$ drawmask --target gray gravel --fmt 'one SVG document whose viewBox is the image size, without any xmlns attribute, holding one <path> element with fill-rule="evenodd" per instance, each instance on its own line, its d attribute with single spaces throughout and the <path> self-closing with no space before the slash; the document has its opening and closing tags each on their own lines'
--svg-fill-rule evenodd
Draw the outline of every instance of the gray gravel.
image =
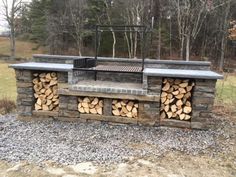
<svg viewBox="0 0 236 177">
<path fill-rule="evenodd" d="M 86 161 L 92 161 L 96 163 L 117 163 L 127 160 L 130 156 L 134 157 L 157 156 L 163 155 L 166 151 L 180 151 L 186 153 L 195 155 L 200 153 L 209 152 L 215 152 L 221 150 L 218 145 L 216 139 L 223 132 L 211 131 L 193 131 L 174 128 L 158 127 L 155 128 L 151 127 L 127 126 L 115 126 L 106 124 L 88 123 L 74 123 L 55 121 L 31 122 L 24 122 L 16 120 L 14 115 L 8 115 L 6 116 L 0 116 L 0 160 L 5 160 L 13 162 L 24 160 L 31 162 L 38 163 L 49 160 L 64 164 L 75 164 Z"/>
</svg>

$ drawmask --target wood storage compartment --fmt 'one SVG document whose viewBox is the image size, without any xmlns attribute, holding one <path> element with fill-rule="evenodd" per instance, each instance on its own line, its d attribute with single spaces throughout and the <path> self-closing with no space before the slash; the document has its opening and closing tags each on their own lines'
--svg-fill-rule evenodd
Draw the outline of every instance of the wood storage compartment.
<svg viewBox="0 0 236 177">
<path fill-rule="evenodd" d="M 189 121 L 191 119 L 192 107 L 191 98 L 193 89 L 195 85 L 195 81 L 188 79 L 182 79 L 164 78 L 163 81 L 162 86 L 161 101 L 160 118 L 163 119 L 173 119 Z"/>
<path fill-rule="evenodd" d="M 138 102 L 134 101 L 124 100 L 120 100 L 114 99 L 112 102 L 112 113 L 114 116 L 118 116 L 132 118 L 137 118 L 138 116 L 138 109 L 139 107 Z"/>
<path fill-rule="evenodd" d="M 103 108 L 104 106 L 103 99 L 96 97 L 78 97 L 78 110 L 80 113 L 87 114 L 95 114 L 102 115 L 103 113 Z"/>
<path fill-rule="evenodd" d="M 42 110 L 43 111 L 58 111 L 59 109 L 59 103 L 58 86 L 58 82 L 57 73 L 53 72 L 45 72 L 41 73 L 37 73 L 33 74 L 34 78 L 32 82 L 33 82 L 34 96 L 36 100 L 35 105 L 35 110 L 38 111 Z"/>
</svg>

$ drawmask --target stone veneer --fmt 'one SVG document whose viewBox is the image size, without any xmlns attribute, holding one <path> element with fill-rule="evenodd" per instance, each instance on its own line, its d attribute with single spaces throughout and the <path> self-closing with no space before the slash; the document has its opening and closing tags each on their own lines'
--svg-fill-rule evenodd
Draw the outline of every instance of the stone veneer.
<svg viewBox="0 0 236 177">
<path fill-rule="evenodd" d="M 162 125 L 186 128 L 203 129 L 207 129 L 213 127 L 214 120 L 212 117 L 212 110 L 214 102 L 215 92 L 215 86 L 217 77 L 200 79 L 194 78 L 196 85 L 193 91 L 192 102 L 193 108 L 191 121 L 185 121 L 169 119 L 164 120 L 160 120 L 160 98 L 163 76 L 154 75 L 145 73 L 141 75 L 130 74 L 123 78 L 132 83 L 143 82 L 138 90 L 142 90 L 140 92 L 136 90 L 134 95 L 131 88 L 122 87 L 117 89 L 103 89 L 100 84 L 92 88 L 90 86 L 83 88 L 72 84 L 79 83 L 83 80 L 93 80 L 93 74 L 86 72 L 82 72 L 75 74 L 71 69 L 64 70 L 51 67 L 51 71 L 57 72 L 59 83 L 59 112 L 41 111 L 34 111 L 33 106 L 35 102 L 33 95 L 33 87 L 32 81 L 34 72 L 44 71 L 42 64 L 38 63 L 39 67 L 24 69 L 24 65 L 12 65 L 16 72 L 17 98 L 17 102 L 18 118 L 23 120 L 56 119 L 64 121 L 80 121 L 85 122 L 92 121 L 133 124 L 141 125 L 156 126 Z M 112 115 L 112 99 L 121 99 L 136 100 L 139 105 L 138 118 L 125 118 Z M 104 101 L 103 115 L 81 114 L 78 111 L 78 97 L 81 96 L 98 97 L 103 99 Z M 171 65 L 167 62 L 161 65 L 164 66 L 169 66 L 165 68 L 176 68 L 192 69 L 195 64 L 200 70 L 209 69 L 209 64 L 197 63 L 188 64 L 180 63 Z M 99 80 L 111 81 L 116 83 L 126 81 L 124 80 L 108 80 L 109 74 L 102 73 Z M 63 69 L 63 64 L 59 67 Z M 50 66 L 47 70 L 49 71 Z"/>
</svg>

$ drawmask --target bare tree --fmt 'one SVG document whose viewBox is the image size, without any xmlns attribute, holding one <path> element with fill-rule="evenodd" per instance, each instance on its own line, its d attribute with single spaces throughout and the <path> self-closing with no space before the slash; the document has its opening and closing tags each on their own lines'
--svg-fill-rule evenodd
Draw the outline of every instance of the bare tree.
<svg viewBox="0 0 236 177">
<path fill-rule="evenodd" d="M 136 0 L 131 0 L 126 2 L 126 8 L 124 12 L 123 13 L 123 17 L 126 22 L 127 25 L 139 25 L 143 24 L 144 12 L 144 4 L 142 0 L 134 1 Z M 137 56 L 138 38 L 139 34 L 140 35 L 138 27 L 133 29 L 128 29 L 131 31 L 135 31 L 133 32 L 129 32 L 129 35 L 126 31 L 125 33 L 125 37 L 127 44 L 129 56 L 131 58 L 136 58 Z"/>
<path fill-rule="evenodd" d="M 224 65 L 225 51 L 226 43 L 227 33 L 227 29 L 229 24 L 228 22 L 229 18 L 230 10 L 231 1 L 228 1 L 226 4 L 226 5 L 223 12 L 221 13 L 224 13 L 222 23 L 222 29 L 221 44 L 221 48 L 220 63 L 219 68 L 222 72 L 223 70 Z"/>
<path fill-rule="evenodd" d="M 85 17 L 86 1 L 84 0 L 69 0 L 68 3 L 70 18 L 71 22 L 74 29 L 74 33 L 71 34 L 76 42 L 77 49 L 80 56 L 82 55 L 83 39 L 84 35 L 85 35 L 84 31 Z"/>
<path fill-rule="evenodd" d="M 106 13 L 107 18 L 109 25 L 112 25 L 111 14 L 110 10 L 111 6 L 111 4 L 109 4 L 107 0 L 104 0 Z M 110 30 L 112 34 L 113 40 L 112 52 L 113 50 L 112 55 L 113 59 L 115 57 L 116 49 L 116 36 L 114 31 L 112 27 L 111 26 Z M 110 2 L 113 3 L 113 1 Z"/>
<path fill-rule="evenodd" d="M 15 51 L 16 49 L 15 42 L 16 32 L 15 34 L 16 22 L 17 17 L 18 19 L 19 13 L 21 8 L 22 0 L 11 0 L 13 1 L 6 0 L 2 0 L 3 6 L 3 15 L 5 18 L 5 19 L 7 22 L 10 29 L 10 44 L 11 50 L 10 48 L 11 58 L 14 59 L 15 57 Z"/>
<path fill-rule="evenodd" d="M 191 41 L 193 42 L 196 38 L 208 13 L 209 11 L 208 4 L 208 0 L 190 1 L 192 0 L 173 0 L 172 3 L 176 10 L 178 27 L 180 43 L 180 55 L 181 59 L 183 59 L 184 49 L 184 44 L 185 46 L 186 55 L 185 58 L 188 62 L 190 57 Z"/>
</svg>

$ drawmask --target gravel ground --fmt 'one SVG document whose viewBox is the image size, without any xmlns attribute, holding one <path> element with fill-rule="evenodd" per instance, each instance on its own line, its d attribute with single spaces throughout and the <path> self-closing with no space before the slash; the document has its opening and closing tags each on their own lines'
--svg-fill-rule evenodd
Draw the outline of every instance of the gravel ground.
<svg viewBox="0 0 236 177">
<path fill-rule="evenodd" d="M 0 116 L 0 160 L 6 160 L 11 162 L 15 162 L 23 160 L 36 163 L 40 163 L 44 161 L 51 160 L 66 165 L 71 164 L 75 164 L 86 161 L 92 161 L 99 164 L 108 163 L 119 163 L 125 161 L 131 157 L 159 156 L 168 151 L 180 151 L 189 154 L 196 155 L 200 153 L 209 153 L 213 155 L 213 153 L 222 151 L 222 148 L 217 141 L 218 136 L 224 134 L 223 130 L 213 131 L 193 131 L 174 128 L 158 127 L 155 128 L 151 127 L 127 126 L 116 126 L 105 124 L 89 123 L 74 123 L 55 121 L 31 122 L 24 122 L 16 120 L 14 115 L 9 115 L 5 116 Z"/>
</svg>

